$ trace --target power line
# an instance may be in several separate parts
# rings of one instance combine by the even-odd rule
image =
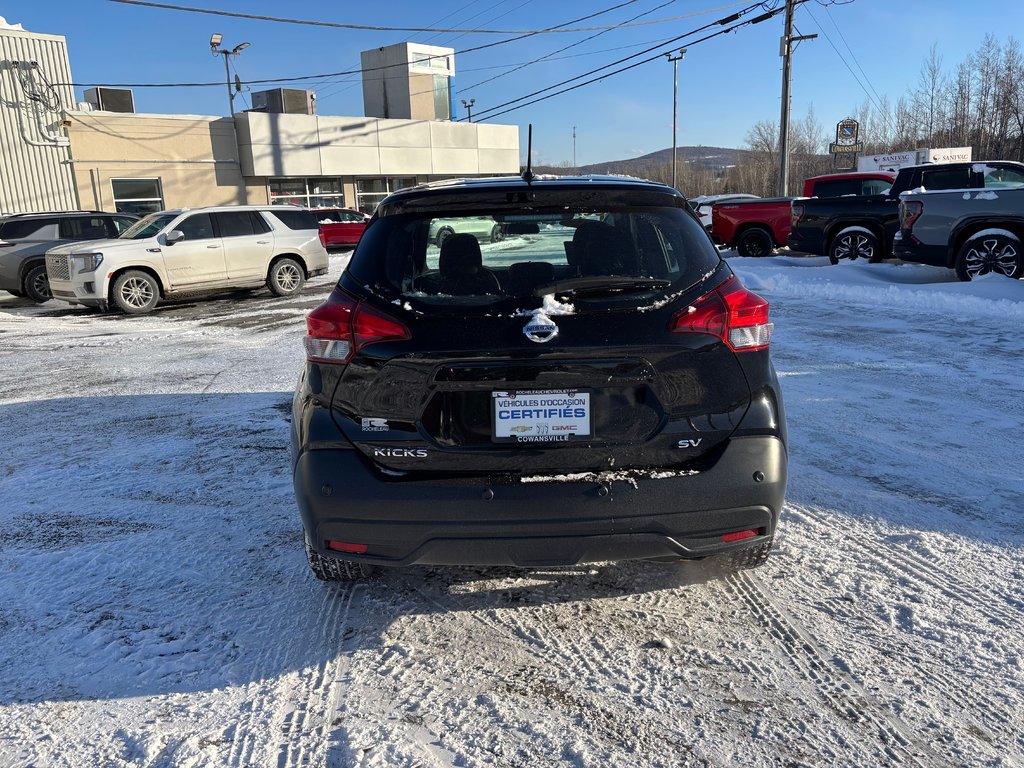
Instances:
[[[513,109],[496,112],[502,108],[530,98],[617,65],[664,47],[669,46],[716,25],[721,25],[734,21],[762,4],[755,3],[728,17],[717,20],[680,35],[663,41],[657,45],[618,60],[518,98],[507,101],[479,113],[477,121],[488,119],[513,111]],[[618,70],[606,73],[583,83],[513,108],[517,109],[575,89],[654,60],[660,59],[666,51],[659,51],[654,56]],[[712,37],[732,30],[744,25],[763,21],[777,14],[781,10],[773,10],[735,26],[715,33]],[[483,117],[487,113],[495,113]]]
[[[832,14],[827,12],[826,15],[839,35],[845,47],[849,52],[851,57],[863,76],[865,81],[880,102],[881,98],[864,69],[860,64],[853,50],[849,44],[844,34]],[[825,8],[828,12],[828,7],[826,4]]]
[[[464,93],[485,84],[501,78],[539,62],[552,59],[557,54],[578,46],[605,34],[611,30],[602,30],[583,39],[526,63],[516,66],[508,71],[459,89]],[[627,23],[654,12],[675,2],[675,0],[668,0],[659,5],[627,20]]]
[[[451,55],[460,55],[503,45],[533,36],[542,32],[558,30],[569,25],[605,14],[636,1],[637,0],[627,0],[613,6],[540,31],[526,33],[509,38],[455,51]],[[347,75],[354,75],[367,72],[407,66],[404,62],[399,64],[386,65],[319,74],[280,78],[267,78],[242,81],[246,84],[258,84],[296,82],[310,80],[326,80]],[[151,87],[155,88],[176,87],[208,87],[222,85],[216,82],[196,82],[192,83],[58,83],[54,85],[77,87]],[[110,0],[114,2],[141,2],[141,0]],[[440,55],[424,57],[424,61],[440,58]],[[710,13],[721,9],[711,9],[700,13]],[[743,3],[734,3],[730,8]]]
[[[810,10],[810,7],[807,7],[808,14],[822,33],[825,38],[861,89],[865,94],[868,100],[874,105],[887,128],[893,128],[889,117],[881,105],[869,91],[861,81],[856,72],[852,69],[847,61],[824,28]]]
[[[487,119],[493,118],[577,89],[640,66],[662,58],[668,52],[662,51],[656,55],[611,72],[605,73],[592,79],[519,105],[491,115]],[[687,48],[713,38],[733,31],[743,26],[760,22],[776,15],[784,10],[784,8],[778,8],[755,18],[716,32],[687,44]],[[798,2],[807,2],[807,0],[798,0]],[[696,31],[688,34],[694,34]]]
[[[237,12],[175,5],[144,0],[108,0],[111,2],[137,6],[246,19],[313,26],[372,31],[456,33],[499,34],[527,35],[559,33],[585,32],[617,28],[617,25],[567,28],[556,27],[530,30],[471,29],[441,29],[426,27],[403,27],[349,24],[343,23],[267,16]],[[634,23],[627,26],[645,26],[677,21],[689,15],[683,15]]]

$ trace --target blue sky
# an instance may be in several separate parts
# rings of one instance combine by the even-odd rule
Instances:
[[[220,31],[227,47],[246,40],[253,45],[232,61],[243,80],[297,76],[356,69],[360,51],[408,39],[461,49],[506,38],[502,35],[363,31],[300,26],[124,5],[103,0],[52,0],[47,3],[0,0],[0,15],[33,31],[66,35],[75,82],[175,82],[216,81],[224,76],[223,60],[209,55],[209,34]],[[802,34],[819,33],[819,39],[800,44],[793,63],[793,110],[800,117],[811,105],[822,124],[833,125],[866,96],[822,31],[826,32],[852,69],[878,92],[894,100],[917,80],[918,71],[933,42],[950,69],[976,50],[988,31],[1003,39],[1024,26],[1024,0],[812,0],[797,9],[796,26]],[[747,4],[726,0],[638,0],[582,25],[617,24],[644,13],[638,21],[715,11],[663,23],[613,30],[580,44],[594,32],[540,35],[456,57],[456,103],[463,117],[460,99],[475,98],[474,117],[484,109],[614,61],[735,12]],[[521,125],[524,154],[527,123],[534,123],[535,161],[550,163],[573,160],[572,127],[576,126],[576,160],[580,164],[631,157],[672,146],[672,66],[661,59],[563,95],[495,118],[495,122]],[[691,47],[680,67],[679,144],[740,146],[749,127],[760,119],[778,120],[781,71],[779,44],[783,15]],[[616,0],[451,0],[341,3],[322,0],[288,3],[271,0],[168,0],[174,4],[257,14],[370,25],[514,29],[535,29],[556,25],[617,4]],[[137,111],[218,115],[227,113],[226,86],[201,88],[135,89]],[[362,96],[358,77],[336,78],[314,85],[320,114],[362,115]],[[479,82],[574,43],[581,43],[559,55],[475,87]]]

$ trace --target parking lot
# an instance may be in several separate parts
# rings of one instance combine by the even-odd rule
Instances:
[[[559,569],[410,568],[350,587],[318,584],[305,566],[287,456],[289,403],[302,358],[303,316],[326,296],[346,260],[334,255],[330,271],[287,300],[265,292],[169,302],[141,318],[0,297],[0,414],[4,445],[0,483],[0,765],[202,766],[711,765],[1024,765],[1024,598],[1024,475],[1020,460],[1023,282],[997,278],[959,284],[944,270],[888,263],[828,266],[825,258],[732,259],[746,285],[772,301],[773,353],[787,401],[791,445],[790,486],[776,551],[764,569],[727,576],[714,563],[623,563]]]

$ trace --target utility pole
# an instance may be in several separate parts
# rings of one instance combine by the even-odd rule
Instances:
[[[789,150],[791,94],[792,56],[792,43],[797,41],[813,39],[818,35],[811,35],[793,36],[793,18],[797,0],[786,0],[786,12],[784,34],[780,42],[780,55],[783,59],[782,100],[780,122],[780,153],[778,195],[784,197],[788,195]]]
[[[574,169],[577,168],[576,159],[576,126],[572,126],[573,150],[573,165]]]
[[[462,104],[467,111],[468,117],[468,122],[472,122],[472,107],[475,103],[475,98],[471,98],[468,102],[464,99],[460,100]]]
[[[678,83],[678,61],[683,59],[688,49],[684,48],[680,50],[678,55],[666,54],[669,61],[673,63],[673,119],[672,186],[674,189],[677,185],[677,105]]]
[[[240,83],[236,84],[236,90],[232,89],[229,61],[229,56],[237,56],[243,50],[250,46],[250,42],[245,42],[241,43],[230,50],[219,49],[222,39],[222,35],[218,33],[214,33],[210,39],[211,52],[214,56],[223,55],[224,59],[226,75],[226,80],[229,98],[229,116],[233,116],[234,112],[233,105],[233,100],[236,93],[241,90]]]

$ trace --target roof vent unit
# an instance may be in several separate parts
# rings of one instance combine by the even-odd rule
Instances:
[[[124,113],[135,113],[133,94],[132,90],[128,89],[104,88],[91,88],[84,91],[85,101],[93,105],[95,110]]]
[[[310,90],[280,88],[252,93],[252,111],[277,113],[316,115],[316,99],[315,92]]]

